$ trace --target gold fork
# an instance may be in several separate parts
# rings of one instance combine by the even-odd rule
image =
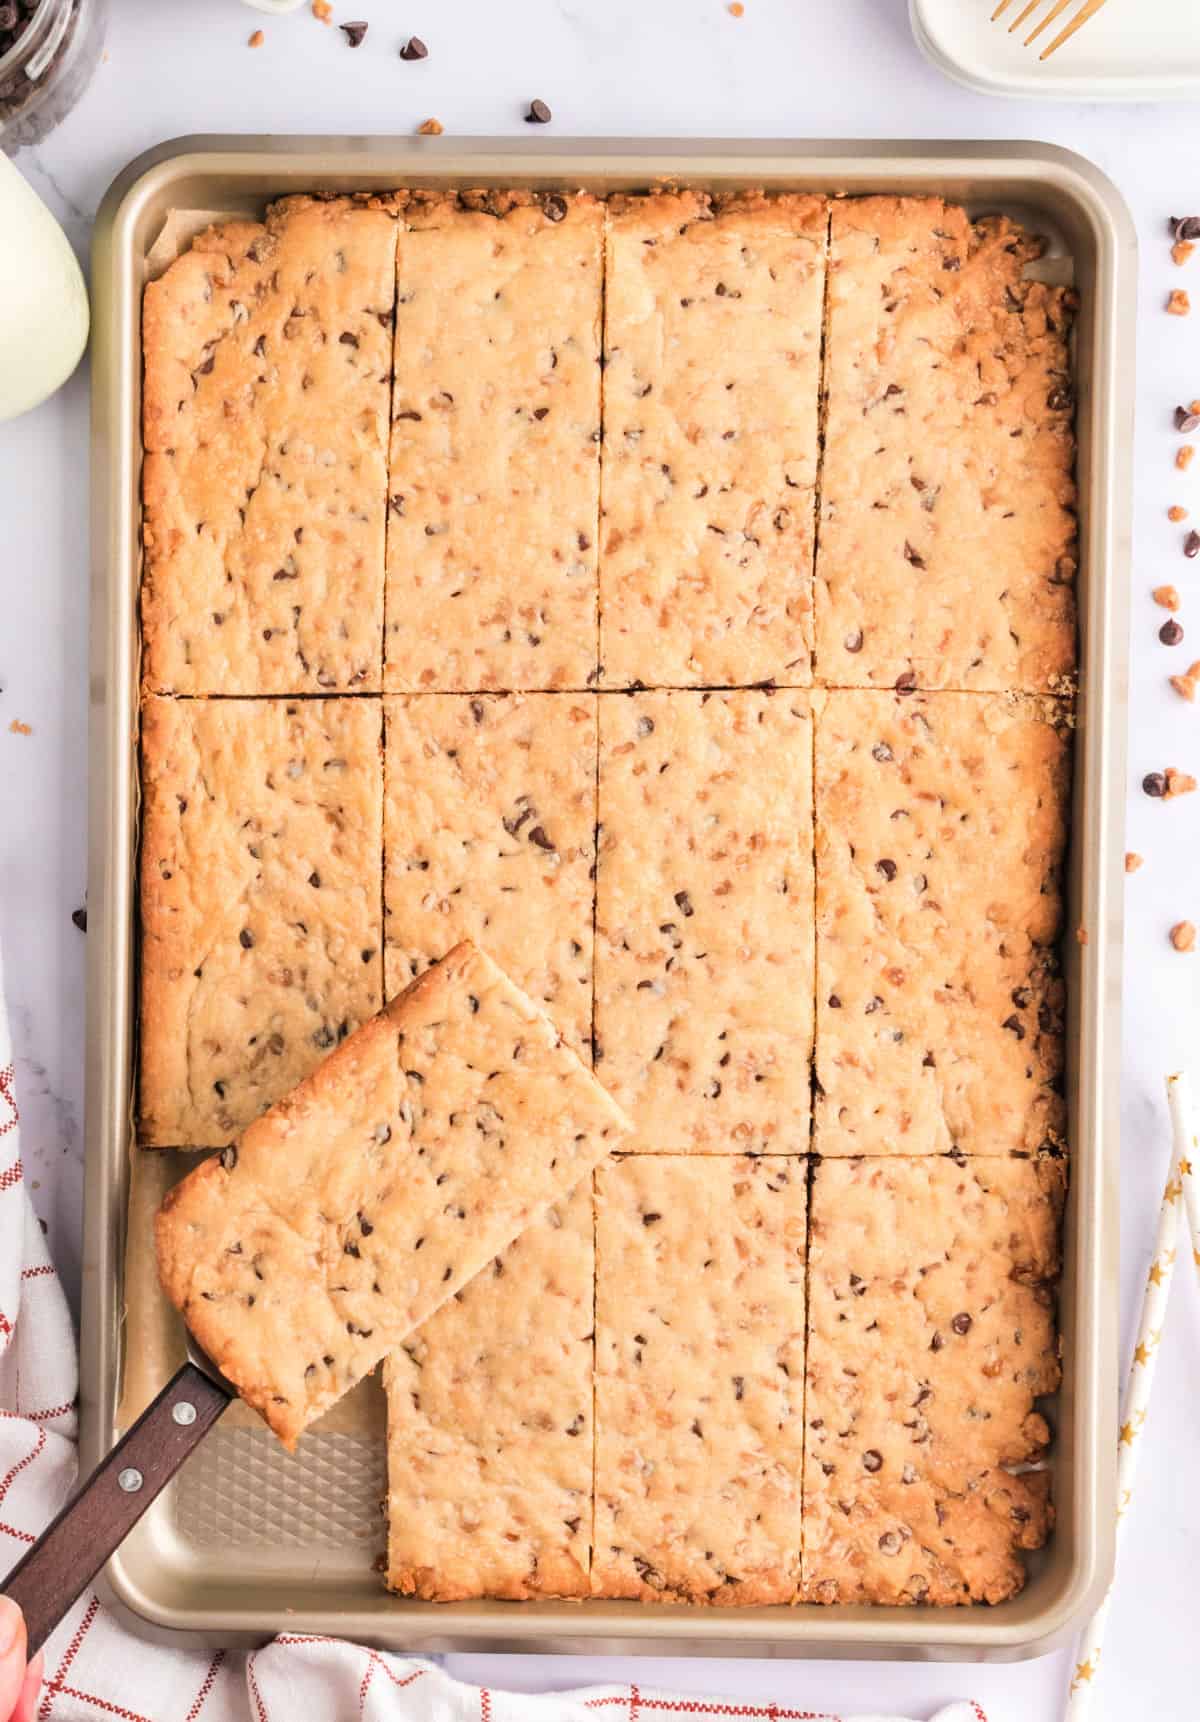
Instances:
[[[1107,0],[1082,0],[1075,15],[1057,34],[1039,56],[1042,61],[1047,59],[1090,20],[1105,4]],[[1049,7],[1042,19],[1024,40],[1023,46],[1028,46],[1071,6],[1076,0],[1050,0]],[[1029,0],[1008,27],[1010,33],[1015,32],[1047,0]],[[1000,0],[991,16],[993,22],[999,19],[1007,10],[1013,0]]]

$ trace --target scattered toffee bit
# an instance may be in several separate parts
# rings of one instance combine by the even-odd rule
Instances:
[[[248,46],[251,48],[259,48],[265,43],[265,35],[262,29],[257,29],[248,37]]]
[[[1164,774],[1156,771],[1143,776],[1142,785],[1143,793],[1152,798],[1163,798],[1166,790],[1166,779]]]
[[[1170,799],[1178,796],[1195,792],[1197,785],[1197,779],[1190,774],[1178,770],[1172,767],[1167,767],[1165,774],[1165,780],[1164,799]]]
[[[1144,858],[1137,852],[1130,851],[1125,853],[1124,864],[1126,874],[1132,874],[1139,870],[1144,863]]]
[[[32,725],[15,718],[9,724],[9,732],[16,735],[28,736],[33,734]]]
[[[729,14],[735,18],[740,18],[744,16],[745,8],[741,0],[730,0],[728,7]]]
[[[325,24],[329,24],[333,16],[333,10],[330,0],[312,0],[311,9],[313,16]]]
[[[1195,243],[1185,240],[1179,240],[1171,248],[1172,261],[1180,268],[1186,264],[1195,250]]]
[[[1178,621],[1171,617],[1159,629],[1158,638],[1164,645],[1171,646],[1177,645],[1184,639],[1184,630]]]
[[[1174,414],[1175,429],[1184,434],[1190,434],[1200,427],[1200,416],[1188,406],[1177,405]]]
[[[548,124],[552,118],[552,113],[548,105],[540,99],[535,99],[530,102],[528,111],[525,116],[526,123],[539,124]]]
[[[88,927],[88,918],[86,906],[74,910],[71,915],[71,919],[76,928],[80,931],[86,934]]]
[[[1184,674],[1170,676],[1169,681],[1171,686],[1179,695],[1190,703],[1194,703],[1196,699],[1197,688],[1200,683],[1200,660],[1192,664]]]
[[[442,135],[444,129],[442,124],[437,118],[428,118],[417,129],[419,135],[434,136]]]
[[[410,62],[420,61],[428,57],[428,47],[422,39],[413,35],[399,52],[399,56],[403,61]]]
[[[1195,456],[1195,445],[1183,445],[1176,451],[1175,464],[1178,470],[1187,470]]]
[[[1183,217],[1170,217],[1169,228],[1175,242],[1200,240],[1200,216],[1191,215]]]
[[[1171,611],[1177,610],[1180,606],[1180,597],[1177,589],[1172,585],[1163,585],[1153,589],[1152,598],[1157,605]]]
[[[1183,554],[1189,559],[1194,559],[1200,552],[1200,533],[1193,529],[1186,535],[1183,545]]]
[[[368,22],[360,19],[342,24],[339,28],[345,36],[348,46],[352,48],[357,48],[365,38],[368,28]]]
[[[1181,522],[1188,517],[1188,509],[1178,505],[1172,505],[1167,511],[1168,519],[1175,524]]]
[[[1177,289],[1171,291],[1167,300],[1166,309],[1169,314],[1182,317],[1190,314],[1190,299],[1186,290]]]
[[[1193,951],[1196,945],[1197,931],[1193,923],[1185,920],[1175,924],[1170,931],[1170,941],[1176,951],[1186,953]]]

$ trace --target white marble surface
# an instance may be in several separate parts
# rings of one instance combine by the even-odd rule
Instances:
[[[552,104],[556,134],[1050,138],[1092,156],[1119,185],[1135,213],[1142,247],[1129,843],[1148,858],[1128,889],[1123,1198],[1126,1327],[1147,1256],[1165,1155],[1162,1072],[1197,1055],[1200,955],[1177,956],[1165,940],[1171,921],[1200,917],[1200,798],[1152,804],[1136,788],[1144,771],[1171,764],[1200,773],[1200,710],[1182,705],[1164,679],[1200,655],[1200,565],[1184,562],[1167,505],[1200,503],[1200,464],[1187,478],[1172,469],[1171,407],[1200,394],[1200,318],[1170,319],[1161,311],[1168,287],[1191,283],[1200,302],[1200,253],[1188,273],[1173,270],[1164,240],[1167,215],[1200,209],[1200,107],[1055,107],[985,101],[945,81],[918,58],[901,0],[749,0],[739,21],[713,0],[348,0],[372,31],[356,53],[306,13],[265,21],[232,0],[117,0],[106,61],[75,115],[21,165],[86,254],[90,217],[111,177],[135,154],[166,137],[192,131],[407,132],[430,114],[458,133],[523,133],[523,106],[535,95]],[[88,442],[86,377],[81,374],[49,405],[0,430],[0,924],[16,1042],[27,1157],[36,1200],[69,1285],[77,1284],[80,1201],[83,939],[69,920],[84,891]],[[1097,1717],[1195,1718],[1194,1657],[1200,1493],[1188,1480],[1200,1418],[1200,1305],[1190,1271],[1179,1276],[1135,1517],[1130,1524]],[[1049,1722],[1059,1715],[1068,1659],[1064,1653],[1013,1668],[744,1662],[606,1665],[496,1658],[453,1659],[467,1675],[534,1688],[618,1676],[746,1696],[781,1692],[816,1709],[888,1708],[924,1717],[946,1696],[975,1694],[994,1722]],[[1189,638],[1173,652],[1159,645],[1149,587],[1165,580],[1180,586]],[[427,63],[401,64],[394,50],[414,30],[431,46]],[[250,52],[245,38],[260,23],[268,44]],[[31,736],[9,733],[14,717],[34,726]]]

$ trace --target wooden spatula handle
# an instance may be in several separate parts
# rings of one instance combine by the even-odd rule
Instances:
[[[192,1363],[183,1366],[64,1507],[0,1587],[21,1606],[25,1617],[30,1658],[39,1649],[79,1596],[229,1404],[229,1395]]]

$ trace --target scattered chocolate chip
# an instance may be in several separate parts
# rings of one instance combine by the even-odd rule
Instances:
[[[428,57],[428,48],[422,39],[416,36],[412,36],[400,51],[399,56],[403,61],[410,62],[420,61]]]
[[[357,48],[363,41],[367,33],[368,25],[366,21],[359,20],[345,23],[339,26],[350,48]]]
[[[1194,216],[1170,217],[1170,228],[1176,243],[1200,239],[1200,217]]]
[[[953,1317],[951,1324],[953,1331],[960,1336],[966,1335],[970,1330],[973,1324],[971,1315],[965,1312],[960,1312]]]
[[[1164,774],[1160,772],[1151,772],[1142,779],[1142,788],[1145,794],[1153,798],[1161,798],[1165,795],[1166,787],[1166,779]]]
[[[1183,541],[1183,552],[1186,558],[1193,559],[1200,553],[1200,532],[1191,529]]]
[[[541,124],[548,124],[552,118],[551,110],[545,102],[539,99],[534,99],[530,104],[529,109],[525,117],[526,123]]]
[[[1200,415],[1179,404],[1175,409],[1174,416],[1175,427],[1180,433],[1189,434],[1200,428]]]
[[[73,923],[77,929],[84,933],[88,931],[88,924],[87,911],[86,907],[81,907],[73,911],[71,917]]]
[[[1170,617],[1161,627],[1158,634],[1160,641],[1166,646],[1174,646],[1180,643],[1184,637],[1184,630],[1178,621],[1174,617]]]

